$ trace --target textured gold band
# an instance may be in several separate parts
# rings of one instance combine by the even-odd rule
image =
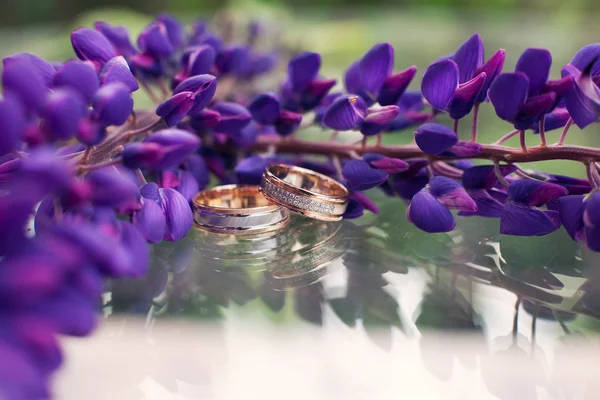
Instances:
[[[272,202],[288,209],[293,212],[303,215],[307,217],[324,221],[339,221],[347,208],[349,194],[348,190],[341,184],[328,176],[300,167],[276,164],[268,166],[264,171],[260,186],[260,192]]]
[[[289,214],[288,210],[272,203],[260,193],[257,186],[231,185],[225,185],[203,191],[196,195],[193,202],[195,223],[198,228],[215,233],[236,234],[258,234],[278,230],[286,226],[289,221]]]

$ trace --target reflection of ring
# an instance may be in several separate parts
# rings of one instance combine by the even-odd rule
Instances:
[[[194,211],[196,225],[201,229],[217,233],[240,234],[255,234],[273,231],[283,228],[289,221],[289,214],[288,210],[270,202],[259,192],[258,187],[254,186],[224,185],[200,192],[194,198]]]
[[[260,187],[260,192],[271,201],[296,213],[315,219],[326,221],[336,221],[340,220],[347,207],[349,194],[348,190],[341,184],[335,180],[325,175],[306,169],[294,166],[284,165],[270,165],[264,171]]]

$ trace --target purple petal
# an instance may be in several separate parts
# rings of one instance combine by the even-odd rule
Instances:
[[[139,89],[139,86],[129,67],[127,61],[121,56],[117,56],[108,61],[101,70],[99,75],[100,81],[103,86],[111,83],[118,82],[122,83],[128,88],[131,93]]]
[[[462,118],[471,112],[473,106],[478,98],[481,91],[487,80],[487,77],[485,73],[481,73],[469,81],[468,81],[459,85],[448,107],[448,111],[451,118],[456,119]]]
[[[552,174],[550,174],[546,180],[551,183],[555,183],[564,186],[568,190],[569,194],[585,194],[591,192],[591,186],[589,181],[585,179],[575,178],[567,176]]]
[[[416,74],[417,70],[417,66],[412,66],[404,70],[386,78],[379,92],[379,95],[377,101],[380,105],[384,106],[397,104],[400,99],[405,92],[412,80]]]
[[[455,221],[450,211],[440,203],[437,199],[427,192],[421,191],[414,196],[406,212],[407,219],[418,228],[429,233],[439,233],[452,231],[455,226]]]
[[[35,70],[41,77],[46,86],[51,86],[53,77],[56,71],[53,65],[39,57],[32,54],[26,53],[18,53],[6,57],[2,60],[4,68],[6,68],[10,65],[14,63],[23,63],[28,65]]]
[[[347,207],[343,215],[344,220],[345,219],[354,219],[359,217],[363,215],[364,211],[364,207],[359,201],[352,197],[350,197]]]
[[[54,76],[53,81],[54,87],[65,87],[73,89],[79,92],[83,97],[90,104],[92,99],[99,87],[99,83],[97,74],[92,64],[90,63],[75,61],[64,63]]]
[[[198,136],[188,131],[179,129],[165,129],[156,132],[143,141],[146,143],[154,143],[163,146],[164,152],[164,156],[160,162],[154,166],[158,169],[166,169],[175,167],[184,161],[188,156],[196,151],[200,146],[201,142]]]
[[[583,222],[587,228],[600,228],[600,194],[597,192],[595,192],[585,199],[585,210],[583,216]]]
[[[121,154],[125,166],[132,169],[141,168],[151,168],[155,169],[159,164],[163,158],[165,153],[164,147],[156,143],[132,143],[125,146]]]
[[[3,132],[0,136],[0,157],[17,149],[18,144],[23,136],[25,125],[25,120],[24,111],[19,103],[11,97],[8,97],[0,100],[0,132]]]
[[[345,73],[344,79],[344,83],[347,93],[360,94],[361,90],[361,84],[360,63],[360,59],[351,65]]]
[[[394,59],[394,51],[392,46],[388,43],[382,43],[374,46],[364,55],[360,61],[359,68],[361,87],[369,96],[371,99],[375,100],[386,79],[390,76],[393,69]]]
[[[101,124],[88,118],[79,119],[79,123],[77,127],[77,139],[83,144],[91,146],[96,145],[104,139],[106,135],[106,128]]]
[[[365,115],[365,123],[371,123],[381,125],[385,125],[392,121],[399,113],[400,111],[399,107],[395,105],[391,105],[378,108],[367,108]]]
[[[142,205],[141,209],[133,214],[132,222],[144,235],[147,241],[151,243],[161,242],[166,228],[166,220],[161,207],[154,200],[148,199],[142,199],[141,204]]]
[[[567,190],[562,186],[556,184],[530,179],[518,179],[520,180],[513,181],[508,188],[507,194],[513,202],[517,202],[531,206],[540,206],[545,204],[560,197],[568,194]]]
[[[585,208],[584,196],[580,195],[567,195],[569,196],[564,196],[558,199],[560,218],[565,229],[574,241],[578,241],[582,238],[584,225],[583,220],[583,216]]]
[[[162,13],[157,16],[157,21],[161,22],[166,28],[168,37],[172,47],[177,48],[182,47],[186,38],[186,33],[183,26],[178,19],[171,15],[166,13]]]
[[[106,126],[113,125],[121,125],[125,123],[133,111],[133,100],[131,93],[127,87],[120,83],[114,83],[101,87],[97,92],[93,99],[92,104],[94,110],[94,114],[97,120],[101,122]]]
[[[200,155],[196,154],[192,154],[187,158],[183,164],[183,166],[186,170],[190,171],[198,183],[200,188],[202,189],[208,185],[210,178],[208,169],[206,164],[204,160]]]
[[[459,72],[457,64],[451,60],[442,60],[430,65],[426,70],[423,76],[421,87],[423,95],[428,102],[435,108],[439,110],[446,110],[452,99],[455,91],[459,85]]]
[[[494,107],[497,115],[502,119],[508,121],[512,121],[517,115],[521,106],[527,98],[528,89],[529,85],[529,81],[526,75],[522,73],[504,73],[499,75],[489,88],[488,96]]]
[[[235,135],[230,138],[234,146],[238,148],[245,149],[249,148],[255,144],[258,136],[264,130],[257,123],[252,121],[244,128]]]
[[[484,46],[478,32],[472,36],[460,46],[452,58],[457,65],[460,71],[459,80],[461,84],[470,80],[475,76],[476,70],[482,66],[484,61]]]
[[[22,60],[17,60],[6,65],[2,73],[2,82],[4,93],[13,96],[21,102],[28,110],[36,112],[42,108],[45,102],[45,97],[48,91],[43,76],[37,70],[34,65],[29,64]]]
[[[211,75],[206,74],[204,75],[198,75],[187,79],[180,83],[174,90],[174,94],[185,91],[189,91],[194,93],[195,97],[194,105],[190,111],[190,114],[196,114],[206,107],[212,99],[216,91],[217,82],[215,77]]]
[[[595,62],[590,72],[592,76],[600,75],[600,63],[597,58],[600,57],[600,43],[593,43],[585,46],[579,50],[574,56],[570,63],[572,65],[581,71],[585,70],[592,62]]]
[[[459,140],[457,143],[445,151],[439,154],[440,157],[452,158],[457,157],[471,157],[481,153],[483,148],[481,144],[469,141],[465,141]]]
[[[195,101],[193,92],[187,92],[179,92],[163,102],[156,109],[156,114],[164,119],[167,126],[170,127],[177,125],[189,112]]]
[[[320,104],[322,100],[336,83],[337,80],[332,79],[328,80],[314,80],[309,83],[305,90],[302,94],[300,102],[301,110],[306,111],[310,110],[314,108]]]
[[[515,72],[520,72],[525,74],[529,80],[529,85],[528,96],[538,95],[546,83],[548,79],[552,62],[552,57],[549,51],[545,49],[541,49],[529,48],[524,51],[518,60],[515,68]]]
[[[331,105],[324,114],[322,122],[325,127],[338,131],[343,131],[356,129],[361,124],[364,119],[364,111],[354,105],[359,101],[359,96],[340,96]]]
[[[254,120],[263,125],[271,125],[275,123],[281,111],[281,105],[275,94],[271,93],[265,93],[257,96],[248,107],[249,110]]]
[[[183,196],[174,189],[167,188],[165,189],[160,189],[160,196],[164,214],[166,215],[166,219],[167,225],[164,234],[164,240],[175,241],[182,239],[192,227],[193,223],[193,214],[189,204]]]
[[[342,172],[343,177],[348,181],[347,184],[348,188],[353,191],[362,191],[370,189],[380,185],[388,179],[389,175],[384,171],[371,167],[368,162],[361,160],[349,160],[344,166]]]
[[[288,65],[288,75],[292,86],[292,90],[296,92],[300,92],[304,90],[310,82],[317,78],[321,63],[321,57],[318,53],[304,52],[291,59]]]
[[[302,114],[297,113],[283,109],[282,109],[280,114],[275,124],[276,131],[279,135],[286,136],[294,132],[300,124],[302,120]]]
[[[375,214],[379,214],[379,210],[373,201],[370,200],[365,193],[361,192],[355,192],[351,194],[351,198],[353,198],[359,202],[366,209]]]
[[[570,88],[574,85],[575,77],[571,75],[568,75],[560,79],[554,80],[549,80],[544,86],[541,93],[553,92],[559,97],[567,93]]]
[[[221,116],[220,121],[213,129],[218,132],[230,134],[235,134],[248,125],[252,118],[250,112],[244,107],[236,103],[228,102],[219,102],[212,106],[212,109],[220,113]]]
[[[199,184],[198,183],[191,172],[182,169],[179,173],[179,184],[177,190],[189,203],[200,190]]]
[[[409,166],[405,161],[394,158],[384,157],[374,161],[369,161],[370,165],[375,168],[383,171],[389,174],[402,172],[407,170]]]
[[[98,21],[94,23],[95,29],[102,33],[111,43],[120,55],[129,56],[135,54],[136,50],[133,46],[131,42],[129,37],[129,33],[126,27],[122,26],[113,26],[103,21]]]
[[[544,115],[544,128],[546,132],[556,129],[564,127],[570,118],[571,116],[566,108],[559,107],[555,109],[550,113]],[[539,124],[536,124],[534,128],[534,132],[537,133],[539,132]]]
[[[135,184],[124,175],[119,173],[115,168],[108,167],[99,170],[95,170],[86,175],[85,179],[89,182],[92,188],[92,201],[96,206],[116,207],[136,200],[139,195],[139,191]]]
[[[405,113],[409,111],[419,111],[424,107],[424,103],[422,94],[418,91],[412,91],[408,90],[400,98],[397,103],[397,104],[401,111],[401,113]]]
[[[439,154],[447,150],[458,142],[457,134],[451,129],[443,125],[435,123],[427,123],[420,126],[414,133],[417,144],[421,150],[428,154],[435,155]]]
[[[149,53],[158,58],[168,57],[174,50],[173,46],[170,42],[166,26],[162,23],[152,23],[145,28],[139,36],[137,42],[138,46],[142,52]]]
[[[515,236],[540,236],[548,234],[560,228],[560,217],[558,212],[554,211],[544,211],[534,208],[529,207],[523,204],[510,201],[505,205],[500,221],[500,233]]]
[[[117,55],[115,49],[109,40],[101,33],[95,30],[88,28],[80,28],[75,30],[71,34],[71,42],[74,50],[78,58],[85,61],[92,61],[98,70],[109,60]]]
[[[600,117],[600,101],[596,92],[596,88],[591,79],[580,76],[576,78],[575,83],[567,92],[564,98],[564,102],[569,113],[577,126],[581,129],[594,122]]]
[[[476,102],[482,102],[486,101],[488,95],[488,91],[491,85],[496,78],[501,72],[504,65],[505,59],[505,49],[500,49],[483,65],[476,70],[475,73],[476,75],[484,72],[486,73],[486,82],[482,88],[478,98]]]
[[[258,185],[260,182],[264,171],[268,164],[266,159],[260,156],[256,155],[245,159],[239,162],[235,168],[235,172],[241,184]]]
[[[123,271],[122,277],[126,277],[137,278],[145,275],[148,269],[150,262],[150,253],[148,245],[141,231],[132,224],[124,221],[118,221],[117,225],[120,233],[121,245],[128,256],[127,270]]]
[[[208,74],[211,70],[216,60],[217,55],[216,51],[213,47],[206,45],[195,48],[194,50],[189,56],[187,67],[187,71],[189,76],[193,76],[203,74]]]
[[[219,112],[209,109],[203,109],[198,113],[191,115],[191,124],[194,129],[199,132],[203,131],[207,128],[211,128],[215,126],[219,123],[221,119],[221,115]]]
[[[490,189],[498,184],[498,179],[494,171],[494,167],[489,165],[485,165],[481,166],[474,166],[465,170],[462,176],[462,185],[467,189]],[[512,165],[503,165],[499,168],[502,176],[506,176],[516,171],[516,167]]]
[[[582,239],[586,247],[593,251],[600,252],[600,228],[584,228],[583,232]]]
[[[43,111],[43,129],[50,137],[60,140],[66,140],[72,138],[76,134],[80,118],[84,116],[87,110],[84,98],[79,93],[72,89],[66,88],[56,89],[56,90],[48,96],[48,99]]]
[[[491,218],[499,218],[502,214],[504,207],[504,203],[492,196],[487,190],[479,189],[469,190],[467,192],[477,206],[477,211],[473,212],[469,212],[463,211],[459,212],[459,215],[464,216],[470,216],[474,215]],[[503,192],[502,195],[506,196]]]
[[[550,92],[539,95],[540,96],[529,97],[525,103],[521,105],[518,115],[515,118],[514,125],[516,129],[528,129],[544,115],[552,109],[556,103],[556,93]]]
[[[442,204],[448,208],[469,212],[473,212],[477,211],[477,207],[475,203],[457,181],[446,177],[436,176],[429,183],[429,192]]]

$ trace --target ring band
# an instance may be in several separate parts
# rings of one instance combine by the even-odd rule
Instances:
[[[257,234],[279,230],[289,223],[289,214],[288,210],[272,203],[260,193],[257,186],[233,185],[224,185],[203,191],[196,195],[193,202],[195,223],[198,228],[215,233],[236,234]]]
[[[259,189],[262,194],[272,202],[288,209],[293,212],[303,215],[307,217],[324,221],[339,221],[347,208],[349,192],[342,184],[327,176],[304,168],[287,165],[275,164],[267,167],[263,174]]]

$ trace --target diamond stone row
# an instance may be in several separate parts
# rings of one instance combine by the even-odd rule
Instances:
[[[312,200],[306,197],[297,195],[286,191],[267,181],[263,181],[262,186],[266,193],[286,203],[301,209],[311,211],[327,214],[334,214],[334,205]]]

